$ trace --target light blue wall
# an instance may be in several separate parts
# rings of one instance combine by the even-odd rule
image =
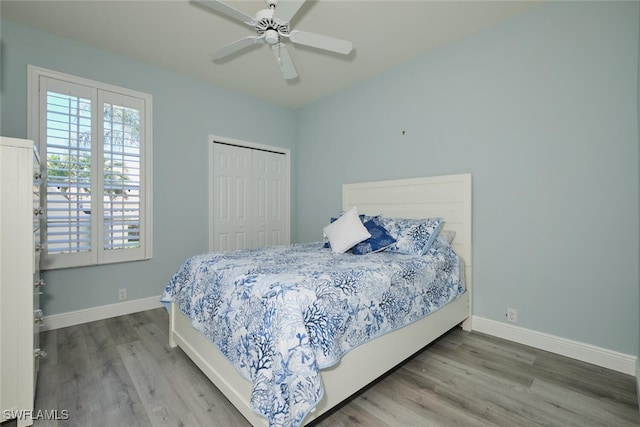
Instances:
[[[2,35],[1,74],[2,90],[2,134],[6,136],[27,137],[27,63],[148,93],[153,96],[154,122],[154,258],[148,261],[46,272],[47,290],[44,300],[44,312],[49,315],[108,304],[117,302],[117,289],[127,287],[129,300],[159,295],[170,277],[187,257],[207,250],[208,208],[207,138],[211,134],[282,147],[291,149],[295,159],[295,115],[293,111],[177,74],[118,56],[4,20],[1,29]]]
[[[471,172],[473,176],[474,315],[504,322],[507,306],[518,309],[519,326],[635,355],[639,349],[638,268],[638,98],[639,2],[553,2],[322,100],[297,112],[298,169],[306,173],[298,175],[297,234],[299,241],[318,240],[330,216],[340,211],[342,183]]]

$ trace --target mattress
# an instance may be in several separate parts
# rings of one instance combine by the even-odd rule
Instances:
[[[319,371],[337,363],[342,355],[361,344],[423,318],[455,299],[465,291],[459,258],[449,246],[438,239],[426,255],[421,256],[384,252],[363,255],[335,254],[318,243],[312,243],[196,255],[186,260],[169,282],[161,298],[163,304],[175,303],[183,314],[189,318],[193,327],[200,331],[221,351],[242,377],[252,383],[251,408],[268,420],[270,426],[297,426],[322,398],[323,389]]]

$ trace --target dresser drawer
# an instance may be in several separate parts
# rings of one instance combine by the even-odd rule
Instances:
[[[39,303],[39,296],[34,291],[34,277],[39,276],[40,253],[35,253],[35,241],[40,239],[40,220],[41,212],[35,210],[40,204],[40,177],[34,176],[34,169],[39,171],[39,165],[32,141],[0,137],[0,198],[2,202],[0,208],[0,251],[2,255],[0,259],[0,335],[2,342],[0,349],[0,411],[15,409],[26,410],[33,410],[35,377],[34,344],[39,331],[34,318],[34,302]],[[27,419],[19,421],[18,426],[33,420]],[[33,259],[33,265],[29,265],[29,259]]]
[[[34,245],[33,246],[33,273],[38,273],[40,270],[39,265],[40,267],[40,262],[41,254],[43,247],[40,242],[40,230],[38,229],[33,232]]]

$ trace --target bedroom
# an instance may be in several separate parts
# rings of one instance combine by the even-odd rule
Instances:
[[[187,256],[207,250],[208,207],[204,184],[207,178],[207,137],[213,134],[290,149],[292,153],[292,242],[316,241],[327,219],[339,209],[342,183],[471,172],[474,185],[474,323],[497,335],[528,339],[530,344],[544,345],[557,338],[562,350],[572,349],[575,357],[590,357],[604,349],[606,363],[619,363],[634,376],[640,345],[638,256],[638,57],[640,14],[638,2],[552,2],[301,108],[285,108],[31,28],[6,20],[2,21],[2,135],[26,138],[26,64],[31,64],[151,93],[154,98],[154,258],[149,261],[44,273],[48,284],[45,313],[58,323],[100,313],[100,308],[117,302],[118,285],[110,277],[127,279],[128,300],[156,300],[162,287]],[[518,308],[518,329],[503,321],[507,307]],[[189,220],[175,224],[187,207]]]

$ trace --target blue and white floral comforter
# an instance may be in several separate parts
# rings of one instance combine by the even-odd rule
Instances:
[[[214,343],[244,378],[253,384],[250,404],[253,410],[267,418],[270,426],[297,426],[324,395],[319,370],[336,364],[343,354],[365,342],[415,321],[438,309],[464,292],[458,257],[449,246],[436,242],[426,255],[420,256],[383,252],[361,256],[350,254],[334,254],[319,243],[314,243],[198,255],[188,259],[169,282],[161,299],[165,303],[175,302],[193,325]]]

